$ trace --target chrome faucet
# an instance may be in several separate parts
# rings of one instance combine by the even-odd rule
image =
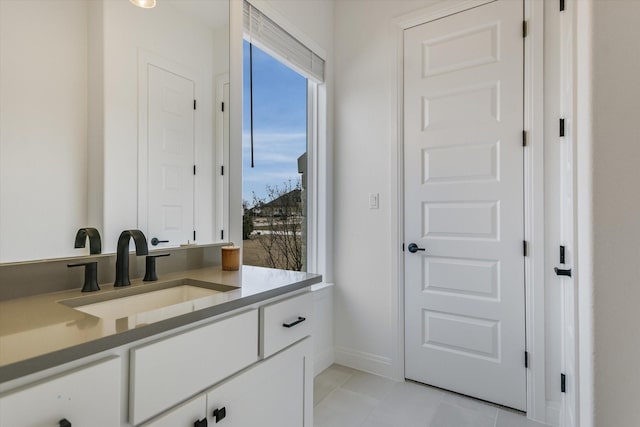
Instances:
[[[148,254],[148,250],[147,241],[142,231],[134,229],[135,230],[125,230],[120,234],[117,245],[116,274],[114,285],[114,287],[119,287],[130,286],[129,271],[129,242],[132,237],[134,241],[136,250],[136,255],[140,256]]]
[[[96,228],[88,227],[78,229],[75,239],[75,248],[85,248],[86,241],[87,237],[89,238],[90,252],[91,255],[101,253],[101,238],[99,233]]]

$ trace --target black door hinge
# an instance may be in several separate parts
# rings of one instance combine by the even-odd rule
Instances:
[[[220,237],[222,241],[224,238],[224,230],[221,230],[220,235],[221,233],[221,237]]]
[[[196,175],[196,165],[193,165],[193,175]]]
[[[560,137],[564,137],[565,135],[565,120],[566,119],[562,118],[559,121],[559,135]]]
[[[566,375],[562,373],[561,376],[561,392],[564,393],[566,392]]]
[[[225,110],[225,105],[223,101],[221,104],[221,111],[224,112]]]
[[[564,11],[565,9],[565,0],[559,0],[559,9],[560,11]]]
[[[560,264],[565,264],[565,246],[561,245],[560,248],[559,256],[559,260]]]
[[[224,175],[224,167],[225,166],[221,165],[221,175]]]
[[[196,241],[196,230],[193,230],[193,240]]]
[[[522,133],[522,146],[525,147],[527,146],[527,131],[523,130]]]
[[[523,256],[528,256],[528,242],[525,240],[523,240]]]
[[[405,249],[405,245],[403,242],[402,246],[402,250],[404,253]]]
[[[196,101],[194,98],[193,103],[193,109],[196,110]]]
[[[523,38],[526,38],[528,34],[528,25],[527,21],[523,21],[522,26]]]
[[[525,351],[524,354],[524,360],[525,368],[528,368],[529,366],[529,356],[527,351]]]

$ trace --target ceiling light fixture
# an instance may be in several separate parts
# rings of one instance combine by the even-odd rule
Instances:
[[[156,0],[130,0],[131,3],[139,7],[149,9],[147,8],[152,8],[156,6]]]

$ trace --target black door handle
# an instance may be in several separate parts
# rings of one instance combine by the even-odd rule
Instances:
[[[291,323],[288,324],[284,322],[282,326],[286,328],[290,328],[305,321],[306,319],[306,318],[299,316],[297,320]]]
[[[408,251],[412,253],[415,253],[419,251],[425,251],[425,248],[422,248],[418,247],[418,245],[414,243],[410,243],[408,246]]]
[[[167,243],[170,241],[168,240],[160,240],[156,237],[155,237],[151,239],[151,243],[153,246],[157,246],[160,243]]]
[[[557,276],[565,276],[572,277],[572,270],[570,269],[560,269],[556,267],[555,266],[554,270]]]

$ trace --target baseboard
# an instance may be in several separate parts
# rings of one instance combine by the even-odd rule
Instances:
[[[389,358],[369,353],[359,351],[342,347],[336,347],[335,352],[335,363],[355,369],[381,376],[389,378],[393,378],[393,367],[392,360]]]
[[[561,406],[560,402],[552,401],[547,401],[546,408],[546,424],[553,427],[559,427],[561,418]]]
[[[314,376],[316,376],[325,370],[333,364],[335,360],[334,353],[334,348],[328,348],[314,355]]]

